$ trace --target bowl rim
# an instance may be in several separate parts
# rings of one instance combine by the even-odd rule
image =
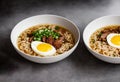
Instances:
[[[73,22],[69,19],[62,16],[50,14],[39,14],[41,15],[36,15],[28,17],[24,19],[19,22],[13,27],[11,32],[10,35],[10,39],[13,46],[18,52],[19,50],[19,54],[22,53],[23,54],[27,56],[35,58],[39,58],[43,59],[50,58],[61,57],[59,56],[65,55],[65,52],[67,54],[69,52],[73,49],[75,49],[77,46],[80,40],[80,31],[78,26]],[[55,17],[60,18],[69,22],[74,25],[74,26],[77,30],[78,34],[78,38],[75,44],[72,48],[67,51],[66,51],[63,53],[59,55],[53,56],[43,57],[37,56],[33,56],[29,54],[27,54],[23,52],[16,47],[12,41],[12,35],[13,31],[19,23],[20,23],[28,19],[35,17],[39,17],[40,16],[51,16]],[[17,44],[16,43],[16,45],[17,45]],[[74,50],[73,50],[73,51],[74,51]]]
[[[83,41],[86,47],[93,52],[98,55],[104,57],[114,59],[120,59],[120,57],[113,57],[104,55],[99,53],[94,50],[88,45],[86,44],[84,36],[85,36],[85,31],[88,27],[88,26],[94,22],[103,18],[110,17],[120,17],[120,15],[105,15],[107,16],[102,16],[97,18],[93,20],[89,23],[87,24],[83,32]],[[91,53],[91,54],[95,55],[92,53]],[[102,28],[102,27],[101,26],[101,28]]]

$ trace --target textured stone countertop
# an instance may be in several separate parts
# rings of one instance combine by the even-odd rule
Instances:
[[[86,48],[83,42],[82,35],[84,29],[87,24],[93,20],[99,17],[107,15],[120,15],[120,0],[72,0],[74,1],[66,0],[1,0],[0,3],[0,82],[120,82],[120,65],[117,65],[106,63],[94,57]],[[81,34],[81,39],[77,48],[70,56],[63,60],[59,62],[51,64],[39,64],[31,62],[25,59],[18,54],[13,47],[10,41],[10,33],[12,29],[17,23],[25,18],[35,15],[39,15],[40,14],[53,14],[63,16],[71,20],[79,27]]]

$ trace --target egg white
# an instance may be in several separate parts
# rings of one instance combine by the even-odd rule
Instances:
[[[37,47],[40,43],[41,44],[46,42],[34,41],[31,43],[31,47],[35,53],[36,52],[38,55],[43,56],[51,56],[55,54],[56,53],[56,49],[51,45],[52,48],[53,49],[46,52],[43,52],[37,49]]]
[[[107,37],[107,41],[109,45],[116,48],[120,48],[120,46],[116,45],[111,42],[112,37],[114,37],[116,35],[120,35],[120,34],[112,33],[110,33]]]

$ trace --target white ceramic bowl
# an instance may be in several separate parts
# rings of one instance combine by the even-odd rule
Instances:
[[[36,15],[38,16],[33,16],[25,19],[18,23],[13,29],[11,33],[11,41],[14,47],[19,54],[25,58],[31,61],[38,63],[51,63],[59,61],[67,57],[74,51],[78,44],[80,39],[80,33],[78,28],[74,23],[67,19],[63,17],[54,15]],[[75,38],[75,44],[73,48],[72,48],[68,51],[62,54],[57,56],[47,57],[29,56],[31,55],[27,54],[26,54],[19,50],[17,45],[17,41],[18,37],[20,34],[22,32],[26,29],[32,26],[40,24],[56,24],[64,27],[70,30],[73,34]]]
[[[89,44],[89,40],[92,33],[93,35],[93,32],[97,31],[96,30],[101,28],[102,27],[110,25],[120,25],[120,16],[103,16],[105,17],[101,17],[92,21],[92,22],[88,24],[84,30],[83,35],[83,39],[86,46],[91,53],[96,57],[101,60],[105,61],[106,62],[119,64],[120,62],[120,57],[111,57],[105,56],[96,52],[92,50]]]

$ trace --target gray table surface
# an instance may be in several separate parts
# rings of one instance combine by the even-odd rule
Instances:
[[[83,43],[82,34],[85,27],[89,22],[99,17],[106,15],[120,15],[120,1],[118,0],[72,0],[74,1],[66,0],[18,0],[1,0],[0,3],[0,82],[120,82],[120,65],[117,65],[106,63],[97,59],[90,53],[88,51]],[[17,23],[25,18],[35,15],[39,15],[37,14],[53,14],[63,16],[71,20],[79,27],[81,34],[81,39],[77,48],[69,57],[59,62],[51,64],[46,64],[48,65],[34,63],[27,60],[20,56],[14,49],[10,41],[10,33],[12,29]]]

